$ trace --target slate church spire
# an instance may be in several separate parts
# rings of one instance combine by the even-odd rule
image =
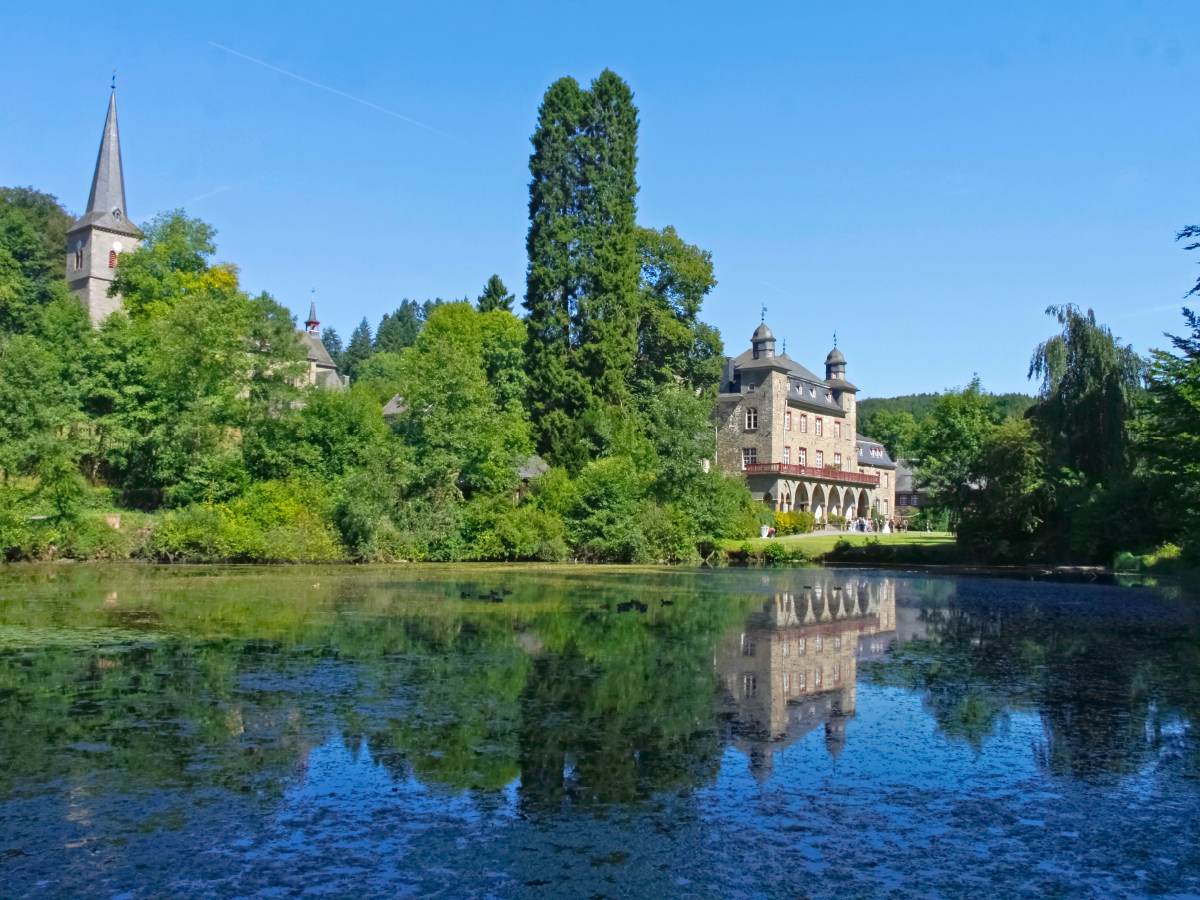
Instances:
[[[114,88],[111,96],[85,213],[67,233],[67,275],[70,288],[88,309],[93,325],[97,327],[106,316],[121,305],[119,297],[108,297],[108,290],[115,276],[119,255],[140,246],[140,232],[128,220]]]

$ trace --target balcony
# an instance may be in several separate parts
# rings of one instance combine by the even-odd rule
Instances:
[[[746,475],[777,474],[822,479],[837,482],[879,486],[879,476],[860,473],[853,473],[829,467],[824,468],[777,463],[754,463],[745,465],[744,470]]]

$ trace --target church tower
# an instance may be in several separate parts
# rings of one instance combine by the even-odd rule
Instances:
[[[66,275],[70,289],[87,308],[94,328],[122,304],[119,297],[109,297],[107,292],[114,279],[119,255],[140,246],[140,231],[128,221],[116,111],[114,90],[111,96],[86,211],[67,233],[67,256]]]

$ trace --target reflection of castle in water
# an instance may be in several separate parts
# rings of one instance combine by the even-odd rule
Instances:
[[[748,619],[742,631],[729,633],[720,648],[718,667],[725,689],[723,717],[730,727],[733,746],[750,756],[752,770],[760,780],[771,773],[773,752],[787,747],[820,725],[824,725],[826,746],[835,756],[844,745],[846,721],[855,714],[857,660],[882,656],[896,633],[895,583],[891,578],[859,579],[831,571],[811,574],[796,591],[779,593]]]

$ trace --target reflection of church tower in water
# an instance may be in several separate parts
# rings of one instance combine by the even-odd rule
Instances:
[[[790,745],[823,724],[826,747],[835,757],[846,743],[846,721],[855,715],[857,661],[883,654],[895,629],[895,590],[892,578],[858,579],[831,572],[814,572],[798,590],[778,594],[747,620],[743,630],[726,635],[717,663],[726,694],[723,716],[732,730],[733,746],[750,756],[752,772],[761,780],[771,775],[773,753]]]

